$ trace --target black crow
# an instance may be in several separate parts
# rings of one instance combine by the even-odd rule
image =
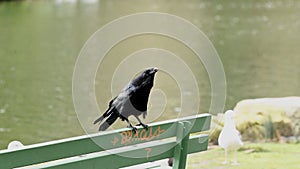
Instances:
[[[132,125],[128,119],[128,117],[132,115],[138,120],[140,125],[147,129],[148,126],[142,123],[139,117],[142,114],[144,119],[147,114],[147,108],[148,100],[151,88],[153,87],[153,83],[155,74],[158,70],[156,67],[147,69],[140,75],[131,81],[129,83],[121,92],[121,93],[109,102],[109,107],[101,117],[94,121],[94,124],[100,123],[99,131],[103,131],[107,129],[111,125],[114,123],[117,118],[119,118],[123,121],[126,120],[128,124],[128,127],[132,128],[135,133],[136,128]],[[102,122],[105,118],[106,120]]]

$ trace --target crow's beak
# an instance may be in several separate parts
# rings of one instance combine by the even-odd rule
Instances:
[[[153,73],[156,73],[158,70],[158,68],[156,67],[153,68]]]

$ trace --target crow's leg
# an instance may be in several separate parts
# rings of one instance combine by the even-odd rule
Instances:
[[[137,116],[135,116],[136,118],[139,122],[140,123],[136,125],[138,126],[142,126],[144,129],[148,130],[148,125],[145,124],[141,122],[140,118]]]
[[[128,126],[127,127],[132,129],[132,130],[135,134],[137,130],[137,128],[132,125],[128,119],[128,118],[123,117],[124,121],[125,119],[128,124]]]

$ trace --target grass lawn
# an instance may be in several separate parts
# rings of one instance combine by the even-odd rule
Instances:
[[[228,164],[225,165],[221,163],[224,161],[224,150],[219,147],[209,147],[209,150],[204,152],[189,155],[188,160],[188,169],[221,169],[257,169],[280,169],[284,168],[293,169],[299,169],[300,167],[299,156],[300,158],[300,144],[289,144],[267,143],[250,143],[245,145],[237,152],[237,158],[239,165],[235,166]],[[229,157],[230,161],[233,157],[233,153],[230,153]]]

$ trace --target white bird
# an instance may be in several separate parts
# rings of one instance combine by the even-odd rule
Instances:
[[[19,141],[13,141],[11,142],[10,142],[7,149],[10,150],[14,150],[19,149],[25,146]]]
[[[235,112],[231,110],[227,110],[224,115],[225,117],[224,126],[219,136],[218,141],[219,145],[225,150],[225,160],[223,163],[223,164],[227,164],[228,162],[227,160],[229,151],[234,151],[234,158],[232,162],[233,165],[238,165],[236,158],[236,152],[243,144],[242,139],[241,141],[241,136],[238,130],[236,129],[235,124],[233,117],[235,116]]]

